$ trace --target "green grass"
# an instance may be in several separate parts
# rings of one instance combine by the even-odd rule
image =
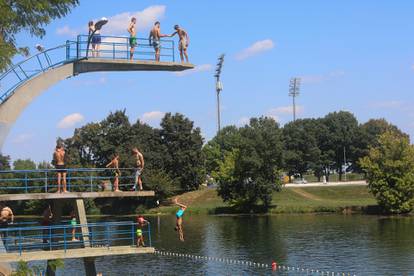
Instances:
[[[350,209],[358,211],[364,209],[370,205],[376,205],[376,201],[368,191],[366,186],[339,186],[335,187],[316,187],[294,188],[284,188],[280,193],[274,193],[272,203],[273,205],[268,213],[301,213],[324,212],[342,212]],[[206,214],[229,213],[234,213],[234,210],[224,202],[217,195],[216,190],[210,189],[202,189],[202,190],[186,193],[180,196],[180,201],[189,206],[187,212],[194,214]],[[176,211],[176,206],[162,206],[162,207],[150,210],[149,213],[166,213],[170,214]]]

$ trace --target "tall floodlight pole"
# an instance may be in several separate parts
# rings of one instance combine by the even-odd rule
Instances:
[[[219,132],[221,128],[220,121],[220,92],[221,92],[223,88],[222,84],[220,80],[221,71],[224,60],[224,54],[222,54],[218,59],[218,61],[216,69],[216,73],[214,76],[216,79],[216,87],[217,105],[217,120],[218,132]]]
[[[295,99],[299,94],[300,89],[300,85],[301,79],[297,77],[290,79],[289,94],[289,96],[292,96],[293,102],[293,121],[297,120],[296,119],[296,106]]]

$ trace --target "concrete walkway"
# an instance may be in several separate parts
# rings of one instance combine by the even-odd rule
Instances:
[[[357,181],[337,182],[328,182],[325,184],[322,182],[315,182],[304,184],[297,184],[289,183],[284,185],[284,187],[288,188],[303,187],[325,187],[344,186],[360,186],[367,185],[367,182],[364,180],[359,180],[361,181]]]

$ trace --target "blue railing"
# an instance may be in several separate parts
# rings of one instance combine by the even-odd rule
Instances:
[[[17,252],[21,255],[24,252],[46,250],[64,250],[65,252],[70,249],[81,248],[88,242],[91,247],[105,247],[109,248],[113,246],[137,246],[137,237],[136,232],[138,225],[132,222],[106,222],[102,223],[94,223],[71,225],[35,226],[36,227],[14,227],[11,225],[7,228],[0,229],[0,234],[7,253],[13,252]],[[146,246],[152,247],[150,223],[142,228],[142,232]],[[88,226],[89,231],[89,235],[83,236],[81,229]]]
[[[14,92],[17,88],[28,80],[47,70],[57,67],[63,64],[86,58],[88,35],[78,35],[77,41],[68,41],[64,44],[44,51],[36,54],[12,66],[6,71],[0,75],[0,104],[4,103]],[[87,58],[120,59],[130,60],[130,44],[129,37],[109,36],[101,36],[100,50],[96,52],[96,57],[92,52],[92,44],[90,44]],[[155,61],[155,52],[153,46],[149,44],[149,39],[137,38],[138,45],[135,48],[133,60],[149,60]],[[160,61],[175,62],[174,40],[161,39]]]
[[[131,46],[129,37],[113,36],[101,36],[101,43],[95,45],[99,46],[99,50],[93,51],[91,42],[88,53],[88,58],[119,59],[130,60],[130,52]],[[76,41],[68,41],[69,48],[68,46],[66,59],[79,59],[87,57],[86,56],[88,40],[88,35],[78,35]],[[155,61],[155,51],[153,46],[149,44],[149,39],[137,38],[137,44],[134,49],[133,60],[144,60]],[[160,61],[175,62],[174,40],[161,39],[160,52]]]
[[[57,189],[57,169],[41,169],[37,170],[12,170],[0,171],[0,193],[42,193],[55,192]],[[67,168],[66,173],[67,191],[72,192],[87,192],[110,191],[113,189],[113,183],[115,179],[114,169],[108,168]],[[126,190],[132,188],[135,182],[135,173],[136,169],[132,168],[119,168],[120,176],[118,176],[119,184],[119,188]],[[61,188],[64,186],[61,183]]]

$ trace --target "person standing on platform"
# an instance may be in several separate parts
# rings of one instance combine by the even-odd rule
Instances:
[[[120,170],[119,169],[119,154],[117,153],[116,152],[111,162],[106,165],[106,168],[110,168],[114,169],[112,170],[114,178],[114,190],[115,192],[119,192],[119,177],[121,174]]]
[[[65,193],[67,192],[66,181],[66,175],[67,171],[65,167],[65,151],[62,145],[60,144],[58,145],[57,145],[54,153],[53,158],[54,163],[57,170],[57,181],[58,183],[57,188],[57,192],[60,193],[61,191],[61,184],[63,184],[63,192]]]
[[[155,51],[155,61],[160,61],[160,57],[161,43],[160,38],[163,37],[170,37],[169,35],[161,34],[160,27],[160,23],[158,20],[154,25],[150,32],[149,37],[149,42],[150,46],[153,46]]]
[[[177,34],[178,34],[179,38],[179,42],[178,46],[180,53],[181,63],[185,62],[184,61],[184,56],[187,63],[189,62],[188,57],[187,50],[189,43],[190,40],[187,32],[178,25],[175,25],[174,27],[175,31],[172,35],[171,33],[171,37]]]
[[[10,207],[6,206],[4,202],[0,202],[0,229],[3,230],[7,229],[9,225],[14,223],[14,215],[12,210]],[[2,237],[1,237],[3,241],[4,246],[6,247],[7,237],[7,231],[3,232],[0,232]]]
[[[53,215],[50,204],[48,204],[46,208],[44,210],[42,215],[42,219],[41,224],[44,228],[42,232],[43,232],[43,243],[48,243],[50,234],[49,232],[51,231],[50,228],[53,216]]]
[[[130,48],[130,60],[134,59],[133,58],[135,47],[137,46],[136,29],[136,18],[134,17],[133,16],[127,30],[129,32],[130,36],[129,40]]]
[[[137,147],[134,147],[132,151],[135,158],[136,169],[135,172],[135,182],[133,187],[132,190],[136,191],[137,189],[137,185],[139,186],[139,190],[143,191],[142,181],[142,177],[141,177],[144,167],[144,157],[143,155]]]

